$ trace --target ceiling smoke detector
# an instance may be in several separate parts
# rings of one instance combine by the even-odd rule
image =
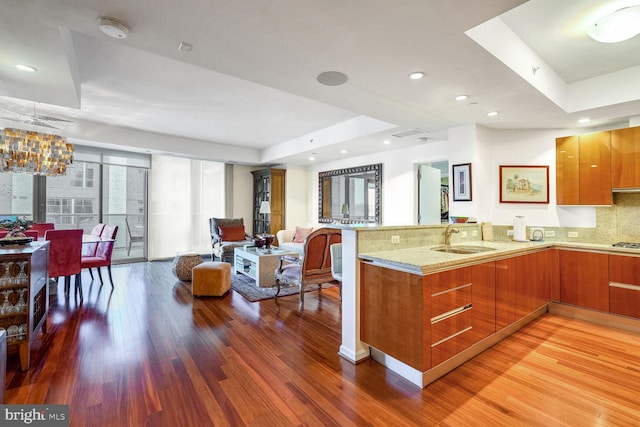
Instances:
[[[129,31],[129,27],[125,23],[114,18],[106,17],[101,17],[98,21],[98,25],[100,30],[107,35],[114,38],[123,39],[127,37]]]

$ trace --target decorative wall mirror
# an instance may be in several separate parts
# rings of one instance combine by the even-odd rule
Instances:
[[[368,223],[381,224],[381,217],[380,213],[381,201],[382,163],[364,166],[321,172],[319,174],[319,223],[330,223],[335,222],[351,224],[356,223]]]

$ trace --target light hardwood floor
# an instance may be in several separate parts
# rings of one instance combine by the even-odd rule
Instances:
[[[84,274],[84,302],[61,296],[52,304],[49,320],[50,332],[36,341],[32,355],[32,369],[21,373],[17,354],[8,358],[6,403],[36,403],[69,404],[72,426],[350,426],[519,426],[640,426],[640,335],[548,314],[422,390],[372,360],[355,365],[339,357],[341,309],[336,288],[306,295],[304,312],[298,311],[297,296],[251,303],[233,292],[221,298],[193,299],[187,286],[174,278],[167,261],[113,266],[115,290],[108,283],[101,287]]]

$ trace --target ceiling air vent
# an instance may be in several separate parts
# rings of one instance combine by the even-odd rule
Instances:
[[[424,131],[419,129],[411,129],[413,130],[409,130],[392,134],[392,136],[399,138],[403,138],[420,134],[424,133]]]

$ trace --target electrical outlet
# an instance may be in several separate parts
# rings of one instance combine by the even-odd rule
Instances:
[[[391,238],[391,243],[395,244],[399,244],[400,242],[400,236],[398,235],[392,235]]]
[[[473,237],[477,237],[478,235],[478,231],[476,230],[472,230],[471,232],[471,236]]]
[[[467,231],[462,231],[461,234],[461,238],[467,238]]]
[[[568,232],[567,234],[569,238],[578,238],[579,234],[579,233],[574,231],[572,232]]]
[[[555,237],[555,231],[553,230],[545,230],[545,234],[544,232],[545,237]]]
[[[507,230],[507,236],[513,236],[513,229],[509,229],[511,230]]]

